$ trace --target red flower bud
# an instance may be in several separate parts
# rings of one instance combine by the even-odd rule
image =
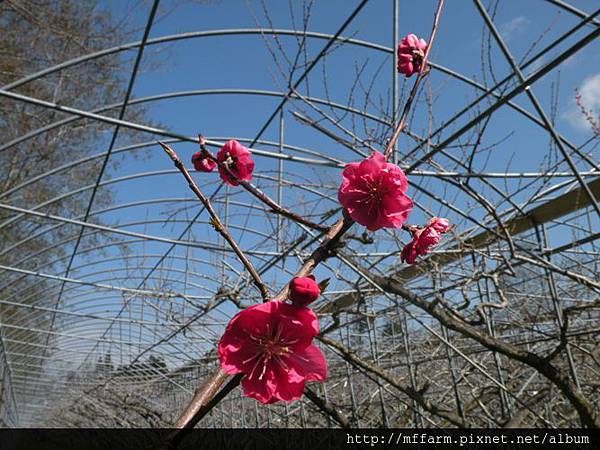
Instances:
[[[431,248],[439,243],[442,237],[442,234],[449,231],[450,227],[448,219],[443,218],[433,217],[427,223],[425,227],[416,229],[412,231],[413,235],[412,239],[403,249],[401,253],[401,261],[410,264],[414,264],[417,257],[428,254]]]
[[[413,34],[410,34],[402,39],[397,48],[397,56],[398,60],[397,65],[397,71],[405,75],[407,78],[414,74],[422,71],[423,58],[427,48],[427,43]]]
[[[214,160],[210,158],[210,154],[207,152],[202,150],[193,154],[192,159],[192,163],[197,171],[204,172],[210,172],[214,169],[217,164]]]
[[[295,306],[306,306],[316,300],[320,294],[320,288],[315,280],[314,276],[310,275],[306,277],[294,277],[290,283],[289,290],[289,298]]]

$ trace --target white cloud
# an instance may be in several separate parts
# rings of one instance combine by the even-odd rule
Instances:
[[[523,16],[518,16],[504,23],[500,27],[500,33],[506,42],[510,41],[514,35],[525,29],[530,24],[530,20]]]
[[[597,122],[599,119],[598,114],[600,110],[600,73],[586,78],[578,89],[581,96],[581,103],[588,112],[592,114]],[[561,116],[570,123],[574,127],[579,130],[586,131],[591,129],[591,125],[577,104],[575,98],[573,98],[568,109]]]

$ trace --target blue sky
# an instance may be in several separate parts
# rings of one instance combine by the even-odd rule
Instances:
[[[167,62],[159,69],[142,72],[136,83],[134,97],[193,89],[262,89],[280,92],[282,80],[261,36],[225,36],[183,40],[149,48],[144,59],[147,64],[155,58]],[[151,116],[170,129],[184,134],[193,135],[200,130],[208,136],[240,136],[253,138],[279,100],[275,98],[263,99],[253,96],[229,96],[224,95],[177,99],[158,102],[151,107]],[[595,42],[562,64],[561,68],[536,83],[534,91],[546,108],[550,107],[551,87],[560,82],[557,124],[560,132],[577,142],[589,135],[582,117],[573,105],[574,87],[583,88],[589,108],[597,108],[600,101],[598,74],[600,70],[599,46]],[[524,2],[501,2],[495,20],[516,59],[520,60],[534,42],[544,33],[534,49],[539,50],[578,22],[576,17],[541,0],[528,0]],[[482,21],[470,1],[448,2],[442,19],[438,37],[432,56],[433,61],[482,82],[480,56]],[[253,28],[257,25],[251,13],[256,13],[260,24],[268,26],[258,2],[225,0],[193,2],[176,7],[173,12],[153,26],[151,38],[191,31],[240,28]],[[356,65],[367,63],[363,78],[367,83],[380,68],[374,89],[375,94],[389,99],[391,64],[390,55],[355,47],[341,48],[327,59],[329,94],[334,101],[345,103],[354,75]],[[373,0],[363,9],[344,34],[391,47],[391,1]],[[441,74],[434,73],[430,79],[432,92],[437,98],[434,108],[435,119],[438,125],[473,97],[473,90]],[[517,153],[525,146],[530,147],[535,129],[527,124],[520,128],[512,111],[501,110],[494,118],[487,135],[490,141],[504,138],[509,130],[515,133],[510,137],[510,151],[502,151],[504,156]],[[332,0],[316,3],[309,27],[311,31],[330,33],[335,31],[358,2]],[[401,1],[399,26],[400,36],[410,32],[428,36],[435,2],[423,1],[416,7]],[[287,119],[286,138],[291,143],[303,143],[310,147],[325,141],[303,127]],[[274,28],[292,29],[287,2],[272,1],[267,3]],[[500,78],[509,73],[509,66],[492,42],[494,72]],[[318,65],[311,77],[310,95],[324,96],[320,83],[322,66]],[[537,170],[540,158],[521,158],[515,170]],[[533,65],[535,69],[592,28],[586,27],[572,39]],[[141,27],[150,4],[137,8],[135,17]],[[312,39],[309,43],[309,53],[315,55],[326,42]],[[295,39],[285,36],[281,41],[291,56],[295,48]],[[592,11],[596,1],[572,2],[582,10]],[[424,131],[427,125],[418,114],[412,131]],[[265,134],[266,139],[276,140],[279,133],[274,123]],[[351,160],[353,155],[332,149],[341,160]],[[507,157],[497,158],[497,169],[506,168]],[[515,101],[531,111],[526,97],[521,96]],[[162,2],[161,10],[171,10],[172,2]],[[107,2],[112,8],[123,2]]]
[[[276,45],[272,37],[230,35],[179,40],[147,48],[133,92],[133,98],[190,90],[227,89],[258,89],[276,92],[286,88],[265,43]],[[170,131],[190,136],[201,132],[211,139],[234,137],[252,139],[279,102],[279,98],[242,95],[207,95],[175,98],[148,104],[148,117]],[[355,46],[340,47],[315,68],[301,92],[346,105],[358,67],[364,67],[361,78],[364,87],[372,83],[372,103],[366,104],[359,88],[354,98],[354,107],[377,116],[380,101],[386,108],[390,101],[392,66],[391,54]],[[580,88],[589,109],[600,109],[600,45],[595,41],[531,87],[544,106],[550,111],[553,90],[558,87],[556,129],[578,145],[591,135],[573,104],[575,86]],[[487,171],[535,172],[557,155],[549,146],[549,135],[506,106],[493,115],[481,145],[496,147],[476,158],[475,167]],[[151,39],[186,32],[256,27],[253,11],[262,26],[269,27],[259,2],[236,0],[183,2],[161,1],[160,20],[152,27]],[[542,0],[501,1],[494,20],[518,62],[534,44],[533,54],[578,23],[578,18]],[[481,72],[481,38],[483,22],[470,0],[447,1],[431,60],[482,83],[493,84],[489,73]],[[428,108],[422,97],[418,103],[410,130],[423,136],[430,127],[436,128],[477,95],[473,88],[434,70],[425,84],[433,99],[433,123],[428,122]],[[337,206],[335,196],[340,170],[285,162],[285,179],[304,183],[306,189],[285,188],[283,205],[293,207],[299,202],[313,199],[314,212],[323,212]],[[135,179],[113,185],[117,203],[173,197],[192,198],[186,185],[177,173]],[[115,225],[149,219],[158,221],[154,224],[130,226],[126,229],[175,239],[183,229],[184,223],[165,224],[159,222],[182,205],[174,202],[157,205],[146,205],[101,215],[103,222]],[[371,0],[343,34],[392,48],[392,1]],[[285,112],[285,142],[290,145],[314,149],[343,162],[357,161],[357,155],[296,121],[290,114],[295,102]],[[313,32],[334,33],[359,1],[329,0],[316,2],[308,29]],[[400,2],[399,35],[413,33],[428,38],[435,5],[435,1]],[[123,163],[107,176],[114,178],[138,173],[172,169],[172,165],[156,144],[148,149],[148,159],[138,160],[129,152],[117,157]],[[229,205],[232,232],[246,250],[260,243],[260,239],[233,227],[247,225],[267,235],[274,233],[272,220],[259,215],[248,216],[246,207]],[[431,213],[448,216],[460,231],[475,226],[436,202],[411,189],[408,193],[423,205],[412,214],[410,223],[422,223]],[[466,200],[435,179],[416,177],[410,178],[463,210],[470,207]],[[259,176],[273,176],[278,164],[276,159],[256,156],[256,183],[273,196],[277,195],[272,182]],[[274,28],[293,29],[287,1],[266,1]],[[493,42],[491,61],[498,79],[511,72],[507,63]],[[189,239],[218,243],[218,239],[206,224],[198,223]],[[163,254],[167,245],[148,241],[142,245],[132,245],[133,253]],[[131,25],[143,28],[150,8],[150,1],[136,6]],[[527,71],[537,68],[592,29],[587,26]],[[208,195],[218,186],[217,174],[195,175]],[[271,270],[265,277],[275,290],[288,279],[281,270]],[[108,1],[101,4],[119,18],[127,2]],[[280,38],[286,53],[293,57],[298,44],[293,36]],[[186,163],[196,148],[190,144],[176,144],[175,148]],[[237,188],[229,191],[231,201],[250,203],[255,201]],[[308,55],[316,55],[327,41],[311,38],[307,44]],[[308,192],[316,181],[326,183],[325,200]],[[277,119],[263,135],[263,139],[276,142],[279,134]],[[599,5],[595,0],[570,2],[588,13]],[[378,251],[384,251],[395,244],[391,237],[382,233]],[[374,123],[355,122],[357,132],[363,139]],[[403,136],[399,142],[400,155],[415,145],[412,140]],[[211,266],[198,263],[197,272],[214,279]],[[294,225],[287,226],[283,236],[289,241],[300,232]],[[135,288],[140,279],[118,280],[116,271],[113,282]],[[317,277],[336,276],[335,270],[322,266]],[[193,257],[215,260],[209,252],[193,250]],[[514,101],[530,111],[534,110],[522,94]],[[185,270],[182,260],[169,261],[165,267]],[[532,192],[525,190],[513,199],[524,202]],[[399,89],[409,89],[412,82],[399,78]],[[256,149],[276,152],[277,148],[257,144]],[[150,256],[143,266],[151,267],[159,258]],[[445,167],[453,167],[445,157],[435,159]],[[485,217],[483,209],[470,211],[474,217]],[[293,271],[297,261],[288,261],[285,271]],[[184,257],[187,250],[181,246],[173,255]],[[172,271],[169,276],[181,280],[182,272]],[[341,282],[332,284],[332,290],[348,286]],[[88,268],[77,272],[78,277],[94,271]],[[215,284],[204,279],[196,279],[197,284]],[[448,149],[453,154],[461,158],[459,149]],[[346,118],[343,125],[352,128],[353,122]],[[240,268],[233,258],[228,258],[233,267]],[[223,215],[225,204],[216,203]],[[573,237],[556,235],[557,241]],[[115,263],[107,263],[104,268],[116,268]],[[197,295],[204,295],[196,288],[189,289]],[[198,206],[186,213],[193,217]],[[224,269],[233,280],[235,272]],[[297,15],[300,2],[293,2]],[[517,188],[508,180],[509,191]],[[497,203],[499,211],[508,205]],[[326,73],[327,91],[322,83]],[[172,10],[165,18],[161,13]],[[591,169],[580,163],[582,170]]]
[[[161,68],[141,72],[135,85],[134,98],[186,90],[224,89],[261,89],[280,92],[285,87],[262,37],[255,36],[224,36],[181,40],[164,45],[150,47],[143,58],[146,65],[155,60],[164,61]],[[200,131],[211,137],[254,137],[280,99],[243,95],[213,95],[181,98],[156,102],[150,106],[150,116],[168,129],[192,136]],[[587,124],[574,104],[574,87],[579,87],[589,108],[597,109],[600,102],[600,63],[598,43],[592,43],[534,85],[533,89],[545,108],[550,111],[553,88],[558,92],[556,129],[577,144],[590,136]],[[542,0],[528,0],[524,2],[500,2],[494,21],[519,62],[534,44],[532,55],[576,24],[578,18]],[[481,82],[493,83],[489,74],[482,74],[480,52],[483,23],[471,1],[447,2],[438,33],[431,60]],[[545,157],[549,156],[547,134],[510,109],[503,108],[492,119],[483,139],[487,145],[499,142],[485,168],[489,171],[538,171]],[[253,13],[261,25],[268,27],[259,2],[225,0],[182,3],[161,2],[161,11],[174,9],[172,13],[155,24],[150,37],[156,37],[195,31],[257,27]],[[354,80],[356,67],[365,64],[362,80],[367,85],[378,72],[373,85],[373,101],[389,101],[391,80],[391,55],[354,46],[339,49],[326,59],[328,94],[333,101],[344,104]],[[373,0],[363,9],[343,35],[391,47],[391,1]],[[429,80],[429,88],[435,98],[433,109],[434,127],[442,123],[475,96],[474,89],[434,71]],[[295,121],[286,113],[285,137],[289,144],[319,149],[326,145],[328,155],[343,161],[354,161],[357,156]],[[359,2],[330,0],[316,2],[309,26],[310,31],[333,33]],[[416,7],[407,2],[400,2],[399,31],[401,36],[411,32],[428,37],[435,1],[422,1]],[[274,28],[291,29],[292,25],[287,1],[266,2]],[[422,101],[417,107],[411,131],[424,135],[428,129],[427,111]],[[501,78],[511,72],[508,65],[492,41],[492,63],[496,77]],[[312,97],[325,97],[322,81],[323,65],[318,65],[312,73],[309,92]],[[529,73],[592,29],[587,27],[524,72]],[[150,5],[146,4],[136,9],[135,20],[143,27]],[[259,167],[265,172],[276,169],[276,160],[258,157]],[[280,42],[292,57],[296,47],[295,38],[285,37]],[[148,170],[166,167],[159,154],[147,161]],[[309,54],[315,55],[326,41],[315,39],[308,43]],[[262,137],[275,142],[278,136],[277,120]],[[590,13],[598,3],[591,1],[579,1],[572,4]],[[333,184],[337,183],[338,170],[318,171]],[[311,168],[292,163],[293,171],[311,176]],[[526,97],[521,95],[514,101],[533,112]],[[357,99],[356,106],[374,114],[378,113],[373,104],[366,107]],[[413,146],[410,140],[402,138],[399,145],[400,152]],[[182,156],[189,157],[194,147],[183,145]],[[107,2],[117,15],[122,2]],[[140,165],[129,167],[134,171],[140,170]],[[409,86],[400,78],[400,87]],[[297,15],[299,2],[294,2]]]

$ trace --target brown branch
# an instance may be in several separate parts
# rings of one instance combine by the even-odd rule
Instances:
[[[236,181],[241,186],[261,201],[271,208],[273,212],[295,221],[315,230],[323,232],[327,231],[329,227],[315,223],[281,206],[259,189],[250,183],[246,181],[238,179],[233,171],[226,165],[220,162],[206,149],[204,137],[200,134],[198,137],[201,149],[204,150],[210,159],[217,163],[218,166],[226,171],[229,177]]]
[[[427,312],[447,327],[475,340],[488,349],[504,354],[510,358],[521,362],[533,368],[557,386],[578,412],[582,422],[586,426],[592,428],[600,428],[600,421],[593,407],[582,393],[576,387],[568,377],[546,359],[526,350],[521,349],[514,345],[480,332],[477,328],[459,320],[447,312],[437,307],[437,303],[431,303],[402,286],[397,280],[382,277],[372,274],[368,276],[380,287],[387,292],[399,295],[412,304]]]
[[[330,338],[321,335],[316,338],[325,344],[337,350],[345,360],[381,378],[391,385],[405,394],[410,398],[415,401],[427,411],[446,420],[459,427],[465,427],[466,425],[463,419],[456,414],[450,411],[442,409],[425,398],[421,390],[416,390],[409,386],[404,385],[391,374],[377,366],[361,358],[353,352],[349,350],[342,344]]]
[[[192,402],[189,403],[175,423],[174,428],[192,428],[203,416],[203,409],[209,404],[211,399],[218,393],[220,388],[230,375],[225,374],[220,368],[209,378],[207,382],[196,389]]]
[[[304,391],[304,395],[310,400],[323,412],[327,415],[331,417],[343,428],[350,428],[350,422],[348,418],[334,407],[333,405],[322,398],[318,395],[312,390],[307,386]]]
[[[175,425],[176,430],[167,438],[166,449],[175,449],[181,441],[194,426],[215,406],[229,394],[233,389],[239,385],[244,374],[238,374],[232,377],[226,385],[219,391],[219,388],[228,376],[219,369],[220,376],[210,380],[210,386],[203,385],[197,389],[193,400],[178,420]],[[320,410],[331,417],[343,428],[350,428],[350,422],[348,418],[331,404],[322,398],[308,387],[306,387],[304,393],[308,399],[314,403]]]
[[[328,231],[329,227],[325,225],[321,225],[311,221],[281,206],[259,189],[246,181],[240,181],[240,185],[253,195],[272,209],[272,212],[276,213],[282,216],[304,225],[312,229],[322,232]]]
[[[344,211],[343,216],[330,228],[320,246],[315,249],[311,255],[306,259],[300,269],[296,272],[295,277],[303,277],[309,275],[319,263],[334,255],[341,243],[341,239],[354,223],[354,222]],[[283,301],[287,299],[288,291],[287,283],[273,299],[276,301]]]
[[[158,142],[173,162],[175,166],[184,176],[190,188],[196,195],[202,203],[211,217],[211,223],[215,230],[221,234],[235,252],[237,256],[248,271],[252,277],[255,285],[259,291],[264,302],[269,300],[269,293],[267,287],[262,281],[259,274],[245,255],[228,231],[226,227],[221,221],[211,204],[209,199],[203,194],[181,161],[177,154],[168,146],[162,142]]]
[[[239,384],[244,374],[238,374],[232,377],[223,389],[219,390],[220,387],[229,376],[219,368],[215,373],[207,382],[196,389],[194,397],[177,420],[173,428],[178,428],[167,438],[164,450],[169,450],[176,449],[178,445],[191,429],[215,406]]]
[[[210,400],[228,376],[219,368],[213,374],[206,383],[197,389],[194,397],[177,421],[175,427],[180,428],[186,428],[195,424],[217,403]],[[304,262],[301,268],[296,272],[295,276],[300,277],[309,275],[318,264],[334,254],[341,243],[341,239],[354,223],[344,210],[342,217],[328,229],[323,241]],[[263,202],[269,201],[273,204],[267,203],[275,211],[291,219],[310,226],[305,219],[281,207],[249,183],[240,182],[241,185]],[[403,110],[399,125],[387,147],[392,148],[404,126],[419,84],[425,73],[419,73],[412,90]],[[429,44],[424,56],[423,63],[424,68],[437,30],[440,16],[444,0],[439,0]],[[178,168],[184,174],[193,191],[196,186],[179,159],[172,158]],[[286,300],[288,293],[288,285],[287,283],[275,297],[264,300],[282,301]],[[204,138],[199,136],[199,142],[202,147]],[[228,167],[224,166],[228,173],[234,177]],[[386,159],[391,151],[386,150]],[[318,229],[322,232],[322,226],[318,224]],[[161,144],[168,153],[166,145]],[[200,193],[200,200],[205,197]],[[175,152],[170,152],[176,157]],[[222,398],[229,392],[225,392]]]

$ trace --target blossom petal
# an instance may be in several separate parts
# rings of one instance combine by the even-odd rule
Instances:
[[[290,353],[286,359],[286,363],[297,372],[307,379],[305,381],[324,381],[327,376],[327,368],[325,359],[320,349],[316,346],[311,344],[302,351],[300,352]]]
[[[405,38],[406,43],[411,47],[415,48],[419,45],[419,41],[416,35],[412,34],[408,34]]]
[[[227,184],[234,186],[239,185],[239,181],[243,181],[252,179],[252,173],[254,169],[254,162],[252,159],[250,151],[236,140],[229,140],[222,147],[217,154],[217,159],[219,163],[219,173],[222,180]],[[228,166],[228,170],[221,166],[230,158],[235,162]]]
[[[405,245],[401,253],[401,261],[410,264],[414,264],[415,261],[417,256],[415,245],[413,240],[412,240],[407,244]]]
[[[344,166],[344,168],[342,172],[342,176],[345,178],[352,179],[356,177],[358,172],[358,170],[360,163],[349,163]]]
[[[342,183],[338,191],[338,199],[341,205],[347,208],[351,208],[355,204],[360,204],[365,203],[368,193],[367,186],[363,181],[359,179],[352,181],[348,179],[343,179]]]
[[[287,345],[295,351],[306,348],[311,342],[314,336],[318,335],[318,321],[316,315],[311,309],[304,307],[299,307],[281,302],[268,302],[271,303],[278,303],[277,327],[281,329],[281,333],[282,343]]]
[[[450,228],[449,220],[444,218],[434,217],[433,217],[427,222],[427,226],[432,228],[436,230],[437,232],[442,233],[446,233]]]
[[[251,336],[261,336],[270,334],[273,329],[271,324],[272,318],[271,312],[275,306],[268,303],[262,303],[264,304],[254,305],[241,311],[235,315],[229,323],[219,342],[217,350],[221,366],[226,373],[231,374],[243,372],[248,372],[255,363],[257,355],[259,351],[256,344],[251,338]]]
[[[347,210],[353,220],[360,224],[364,226],[370,231],[376,231],[382,227],[381,222],[381,216],[380,212],[379,207],[375,202],[369,202],[361,207],[355,208],[347,208]]]
[[[359,172],[361,176],[368,175],[372,176],[377,174],[381,172],[385,167],[386,163],[384,155],[379,152],[374,151],[370,156],[362,161],[359,166]]]
[[[278,399],[274,396],[274,394],[276,384],[274,371],[272,366],[268,364],[263,374],[261,370],[257,370],[250,374],[242,378],[241,385],[243,390],[244,396],[256,399],[258,401],[265,404],[272,403]]]
[[[235,374],[250,371],[253,365],[258,359],[262,357],[260,349],[252,343],[232,335],[232,333],[225,333],[220,340],[217,351],[219,358],[221,367],[226,374]]]
[[[406,191],[408,187],[408,182],[406,176],[401,168],[394,164],[390,163],[386,163],[385,171],[383,176],[384,180],[384,185],[392,187],[402,193]]]
[[[267,302],[248,307],[235,315],[228,324],[227,329],[239,334],[247,338],[250,335],[263,335],[271,333],[270,324],[270,320],[273,312],[278,306],[272,302]]]
[[[385,196],[382,201],[383,205],[384,216],[386,219],[386,226],[395,228],[401,226],[407,219],[412,209],[413,205],[412,200],[403,194],[396,196]]]
[[[276,380],[273,389],[273,397],[279,400],[288,402],[294,400],[300,399],[303,394],[305,383],[305,377],[300,376],[293,368],[285,368],[280,365],[274,369]]]

